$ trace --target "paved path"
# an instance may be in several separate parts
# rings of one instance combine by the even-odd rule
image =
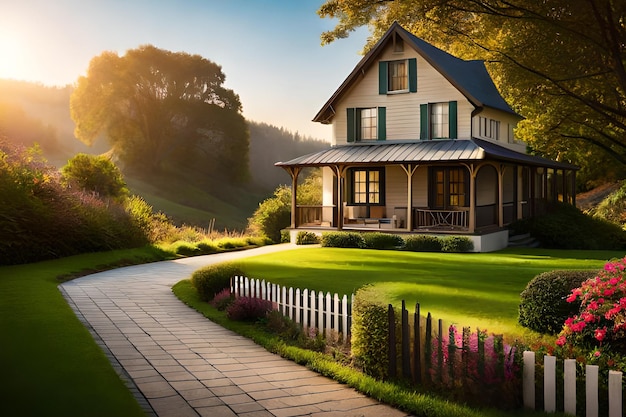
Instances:
[[[62,284],[60,288],[78,316],[90,330],[120,374],[129,381],[129,385],[148,414],[160,417],[211,416],[285,417],[292,416],[341,417],[345,416],[374,417],[386,416],[400,417],[406,414],[362,395],[354,390],[267,351],[254,343],[210,321],[178,300],[171,292],[171,286],[181,280],[189,277],[194,270],[212,263],[298,247],[289,245],[276,245],[245,251],[189,258],[123,268],[95,274]]]

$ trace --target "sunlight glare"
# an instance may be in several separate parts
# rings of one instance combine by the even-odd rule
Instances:
[[[25,61],[20,43],[18,39],[10,34],[0,31],[0,78],[6,78],[21,79],[25,70],[24,65]]]

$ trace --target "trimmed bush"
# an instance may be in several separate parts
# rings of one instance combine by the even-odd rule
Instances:
[[[556,270],[542,273],[533,278],[528,284],[520,296],[519,315],[519,323],[523,326],[541,333],[554,334],[560,332],[566,319],[578,313],[580,306],[580,302],[567,303],[566,299],[574,289],[579,287],[586,280],[595,276],[598,271],[580,270]]]
[[[244,274],[239,265],[235,263],[226,262],[207,266],[195,271],[192,275],[191,280],[193,285],[199,293],[200,298],[204,301],[210,301],[221,291],[230,287],[230,281],[232,276]]]
[[[468,252],[472,251],[474,247],[473,242],[470,238],[463,236],[451,236],[447,237],[441,238],[441,250],[444,252]]]
[[[539,241],[543,247],[561,249],[600,250],[620,250],[626,248],[626,232],[618,225],[605,220],[586,215],[577,208],[568,204],[560,203],[549,206],[549,213],[535,218],[522,220],[512,224],[509,228],[518,233],[529,233]]]
[[[322,247],[350,248],[364,248],[365,244],[363,236],[359,233],[353,232],[326,232],[322,234],[321,243]]]
[[[296,244],[299,245],[318,244],[320,241],[319,237],[314,233],[312,232],[303,231],[299,231],[296,236]]]
[[[429,235],[415,235],[413,236],[409,236],[404,239],[404,249],[409,251],[424,252],[440,252],[442,249],[442,243],[438,237]]]
[[[388,357],[388,304],[383,301],[385,297],[372,286],[364,286],[356,292],[352,311],[352,325],[351,346],[356,365],[362,367],[364,373],[378,379],[385,379],[388,375],[389,362]]]
[[[272,305],[271,301],[256,298],[244,297],[238,297],[226,309],[227,317],[232,320],[239,321],[254,321],[266,317],[268,313],[272,310]]]
[[[400,236],[386,233],[375,232],[373,233],[366,233],[362,235],[364,242],[365,248],[372,249],[378,249],[382,250],[389,249],[395,249],[399,247],[403,246],[404,242]]]

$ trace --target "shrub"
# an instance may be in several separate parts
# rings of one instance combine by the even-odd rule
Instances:
[[[205,255],[208,254],[212,254],[220,251],[217,245],[212,241],[208,239],[205,239],[197,243],[197,247],[201,254]]]
[[[404,242],[400,236],[386,233],[375,232],[373,233],[367,233],[363,234],[364,247],[370,249],[379,249],[383,250],[388,249],[395,249],[399,247],[403,246]]]
[[[67,185],[73,183],[77,185],[81,188],[89,192],[93,192],[104,198],[109,197],[120,201],[126,198],[128,194],[128,190],[122,174],[115,164],[107,156],[98,156],[79,153],[69,160],[67,164],[61,169],[64,181]]]
[[[588,354],[592,362],[601,362],[608,357],[620,357],[622,361],[617,361],[616,365],[621,365],[619,370],[624,371],[624,356],[626,356],[626,280],[624,272],[626,268],[626,258],[606,263],[604,269],[595,277],[584,281],[580,287],[573,290],[567,301],[573,303],[580,301],[580,313],[566,319],[556,344],[566,348],[577,348]]]
[[[239,321],[254,321],[265,317],[272,309],[272,305],[271,301],[256,298],[246,297],[238,297],[226,309],[227,317],[232,320]]]
[[[299,245],[318,244],[320,241],[319,237],[314,233],[312,232],[303,231],[299,231],[296,236],[296,244]]]
[[[450,236],[448,237],[441,238],[441,250],[444,252],[471,252],[474,248],[473,241],[469,237],[463,236]]]
[[[179,241],[180,242],[176,242],[171,246],[175,247],[175,253],[179,255],[186,256],[195,256],[201,254],[201,250],[195,245],[191,243]]]
[[[564,249],[599,250],[618,250],[626,248],[626,232],[618,225],[605,220],[586,215],[574,206],[562,203],[550,205],[548,214],[529,219],[522,220],[514,223],[509,227],[518,232],[529,233],[539,241],[543,247]]]
[[[230,287],[230,281],[232,276],[244,274],[239,265],[235,263],[227,262],[210,265],[195,271],[192,275],[191,280],[193,285],[198,292],[201,299],[205,301],[210,301],[220,292],[225,289]]]
[[[274,242],[280,242],[281,238],[281,230],[289,226],[291,221],[291,191],[290,187],[284,186],[280,186],[275,191],[273,196],[261,202],[248,222],[249,229],[260,235],[266,236]]]
[[[619,189],[618,189],[609,195],[597,206],[592,211],[592,215],[595,217],[619,224],[623,226],[626,225],[626,181],[623,181]]]
[[[371,286],[365,286],[358,290],[355,296],[352,313],[352,333],[351,337],[352,351],[356,364],[361,367],[365,373],[379,379],[387,378],[389,361],[388,356],[388,304],[384,302],[384,298],[376,288]]]
[[[352,248],[363,248],[365,244],[363,237],[360,233],[352,232],[326,232],[322,234],[321,243],[322,247]]]
[[[215,295],[212,301],[209,303],[219,311],[225,311],[228,306],[232,304],[235,299],[234,295],[233,295],[228,287]]]
[[[411,251],[422,252],[440,252],[442,249],[442,243],[438,237],[429,235],[416,235],[412,236],[409,236],[404,239],[404,246],[405,250]]]
[[[566,319],[579,311],[580,302],[566,302],[567,298],[575,288],[579,287],[584,281],[595,276],[598,271],[578,270],[557,270],[542,273],[534,277],[527,285],[520,295],[519,316],[518,320],[521,325],[541,333],[554,334],[560,332]]]

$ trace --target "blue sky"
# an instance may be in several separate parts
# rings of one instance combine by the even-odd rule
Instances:
[[[360,52],[369,33],[363,28],[349,37],[322,48],[319,35],[334,26],[333,20],[320,18],[316,12],[324,0],[18,0],[0,0],[0,77],[39,82],[45,85],[63,85],[75,83],[79,76],[85,75],[90,60],[104,51],[114,51],[122,55],[128,50],[146,44],[172,51],[198,54],[220,65],[226,76],[226,86],[240,95],[246,119],[271,124],[318,138],[330,140],[330,128],[310,121],[360,60]]]

